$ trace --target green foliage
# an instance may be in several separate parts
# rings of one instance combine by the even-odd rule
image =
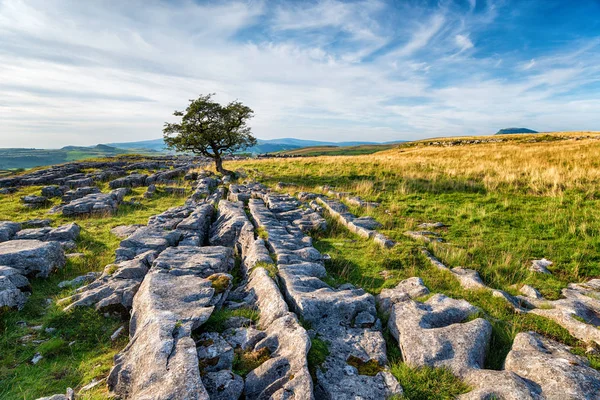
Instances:
[[[121,205],[115,216],[79,218],[75,220],[81,227],[81,235],[73,252],[81,252],[85,256],[67,259],[66,266],[46,279],[31,278],[32,294],[22,311],[6,310],[0,313],[0,398],[10,400],[37,398],[57,393],[64,393],[66,387],[77,388],[87,384],[94,378],[100,379],[106,377],[113,364],[113,356],[127,344],[127,335],[122,335],[114,343],[109,336],[124,322],[117,318],[106,318],[92,308],[78,308],[66,314],[55,301],[75,293],[73,288],[58,289],[57,283],[68,280],[91,271],[100,271],[114,260],[114,253],[121,240],[110,233],[111,227],[128,224],[145,224],[150,216],[161,212],[170,207],[182,205],[185,199],[158,193],[153,199],[141,199],[141,207]],[[31,210],[21,206],[20,197],[29,194],[39,194],[41,187],[26,187],[11,195],[0,195],[0,220],[23,221],[38,218],[50,218],[53,227],[73,221],[58,214],[47,214],[47,208]],[[86,399],[106,399],[106,385],[100,385],[86,393]],[[34,366],[29,362],[37,352],[44,357]],[[135,188],[133,193],[125,199],[142,195],[145,188]],[[45,328],[56,329],[50,333],[46,333]],[[48,306],[47,298],[53,302]],[[52,200],[55,205],[59,200]],[[27,325],[22,327],[21,321]]]
[[[165,123],[163,131],[164,135],[164,140],[168,148],[183,152],[190,152],[215,159],[217,172],[224,173],[221,161],[221,155],[225,153],[232,153],[257,144],[257,140],[251,135],[251,129],[246,123],[253,115],[253,111],[238,101],[234,101],[224,106],[212,100],[213,94],[199,96],[197,100],[191,100],[185,112],[176,110],[173,115],[181,118],[181,123]]]
[[[257,322],[259,318],[259,312],[256,310],[242,307],[234,310],[228,309],[223,309],[215,310],[204,324],[201,329],[206,332],[222,332],[226,329],[225,326],[226,321],[232,317],[244,317],[250,319],[255,322]]]
[[[239,375],[244,378],[245,378],[247,374],[258,367],[270,358],[270,351],[266,346],[256,351],[243,351],[239,348],[234,350],[234,356],[232,370],[235,374]]]
[[[330,354],[328,344],[320,338],[316,337],[311,340],[311,347],[307,355],[308,367],[314,381],[316,378],[316,369],[321,367],[321,366],[329,355]]]
[[[212,286],[215,290],[215,294],[219,294],[225,292],[231,285],[231,279],[226,275],[220,275],[214,274],[216,275],[212,275],[207,278],[211,283]]]
[[[373,359],[366,362],[356,356],[350,355],[347,360],[347,364],[352,366],[356,368],[359,375],[374,376],[385,369],[380,365],[378,361]]]
[[[458,378],[453,375],[449,370],[441,368],[432,368],[428,367],[412,368],[404,363],[395,363],[391,365],[391,372],[398,380],[404,391],[404,399],[410,400],[449,399],[454,399],[459,395],[469,391],[469,387]]]

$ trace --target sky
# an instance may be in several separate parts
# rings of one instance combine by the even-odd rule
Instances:
[[[600,130],[600,0],[520,0],[392,1],[370,0],[269,1],[119,0],[0,0],[0,147],[58,148],[64,146],[160,139],[164,122],[174,122],[173,110],[184,110],[190,99],[212,92],[220,103],[239,100],[256,111],[250,124],[256,137],[266,139],[285,137],[333,141],[392,141],[444,136],[490,134],[507,127],[525,127],[541,131]]]

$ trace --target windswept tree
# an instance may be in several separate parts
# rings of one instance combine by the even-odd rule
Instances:
[[[183,152],[189,152],[214,159],[217,171],[224,174],[231,172],[224,169],[222,158],[224,154],[228,154],[243,150],[258,143],[251,133],[251,129],[246,123],[253,115],[253,110],[238,101],[234,101],[224,106],[212,100],[213,94],[201,95],[197,100],[191,100],[185,111],[175,111],[173,115],[182,118],[180,123],[165,123],[163,131],[164,135],[164,140],[168,148]]]

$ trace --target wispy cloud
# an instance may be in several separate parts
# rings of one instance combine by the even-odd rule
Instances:
[[[600,80],[599,38],[579,36],[570,41],[523,51],[519,43],[502,48],[510,40],[497,24],[509,21],[516,5],[471,0],[468,4],[445,2],[427,8],[420,4],[377,1],[346,2],[330,0],[307,2],[220,2],[200,3],[190,0],[176,1],[82,2],[74,0],[0,0],[0,147],[19,146],[53,147],[69,144],[89,144],[160,137],[163,122],[170,119],[173,110],[185,108],[187,100],[201,93],[217,92],[219,101],[239,99],[256,110],[252,126],[257,136],[264,138],[288,136],[336,140],[391,140],[455,134],[490,133],[504,126],[523,125],[541,130],[564,129],[592,129],[600,125],[600,105],[593,91],[585,90]]]

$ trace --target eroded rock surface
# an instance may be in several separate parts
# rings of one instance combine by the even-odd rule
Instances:
[[[523,332],[516,335],[511,351],[507,356],[505,363],[505,370],[513,372],[526,379],[536,383],[541,389],[543,398],[560,400],[591,399],[600,399],[600,372],[590,367],[588,362],[585,358],[572,354],[567,346],[532,332]]]
[[[87,306],[93,306],[100,311],[118,311],[126,315],[131,308],[133,303],[133,299],[140,285],[156,256],[156,252],[150,251],[129,260],[123,261],[117,264],[111,264],[106,266],[103,273],[95,280],[91,283],[78,289],[76,294],[66,298],[59,300],[58,304],[65,305],[65,310],[67,311],[76,307]]]
[[[333,289],[321,280],[326,274],[320,253],[313,247],[310,238],[304,235],[300,229],[284,220],[280,221],[261,200],[250,200],[249,207],[253,218],[268,235],[268,245],[277,257],[277,266],[283,292],[293,311],[310,323],[318,336],[328,344],[330,353],[321,369],[317,369],[317,380],[315,384],[315,397],[320,398],[351,398],[378,399],[395,394],[399,394],[399,385],[388,373],[385,369],[387,362],[385,342],[380,331],[382,325],[377,318],[374,298],[360,289],[349,288]],[[354,373],[349,362],[374,363],[382,369],[374,376]],[[277,197],[269,197],[269,204],[281,213],[293,210],[293,203],[284,198],[278,204]]]
[[[0,243],[0,265],[9,266],[19,271],[20,274],[27,276],[44,277],[48,277],[51,271],[63,267],[65,263],[64,251],[57,242],[44,242],[37,240],[11,240],[6,242]]]
[[[360,236],[372,239],[382,247],[387,248],[393,247],[395,243],[384,235],[376,231],[381,225],[371,217],[357,217],[348,211],[348,209],[345,205],[338,201],[320,197],[315,200],[352,232],[357,234]]]
[[[393,305],[389,321],[389,327],[393,336],[398,340],[405,362],[412,366],[449,367],[455,374],[460,375],[471,369],[479,369],[483,367],[484,359],[491,335],[492,328],[488,321],[480,318],[465,322],[469,317],[478,313],[478,309],[464,300],[456,300],[440,294],[436,294],[422,304],[412,300],[397,303]]]
[[[221,266],[229,266],[231,262],[222,260],[231,255],[231,250],[224,248],[197,248],[204,251],[206,258],[202,262],[197,253],[190,253],[189,249],[184,247],[175,249],[158,257],[142,283],[134,299],[130,324],[130,341],[126,348],[115,357],[115,365],[108,378],[109,389],[124,398],[147,399],[208,399],[209,396],[201,380],[196,346],[190,333],[200,327],[210,316],[217,302],[221,301],[218,295],[222,288],[215,288],[209,276],[202,276],[207,271],[219,270]],[[223,257],[214,255],[222,251]],[[181,250],[181,256],[176,255],[177,250]],[[232,281],[230,276],[227,291]]]

